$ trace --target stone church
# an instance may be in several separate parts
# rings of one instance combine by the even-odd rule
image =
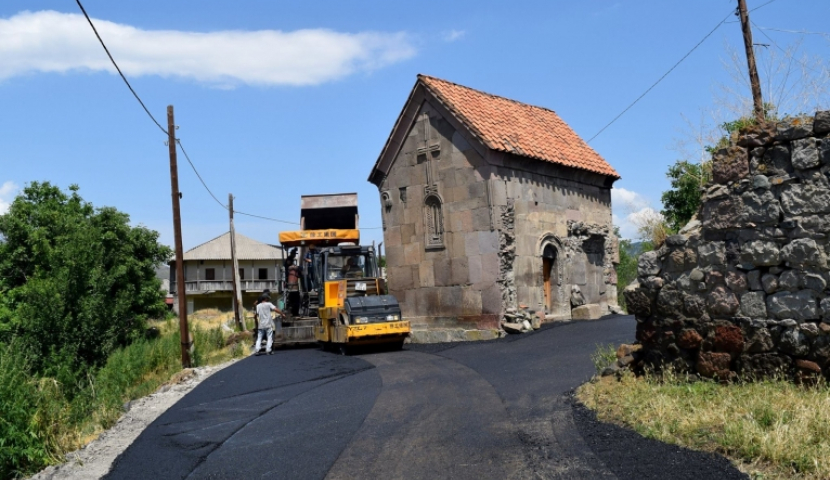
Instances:
[[[481,331],[497,332],[502,321],[531,316],[535,323],[581,318],[597,318],[616,306],[617,290],[614,264],[618,262],[617,242],[612,229],[611,188],[620,175],[551,110],[500,97],[429,76],[420,75],[368,179],[380,192],[389,290],[400,301],[404,316],[412,322],[413,330],[445,330],[461,332],[460,338],[481,338]]]

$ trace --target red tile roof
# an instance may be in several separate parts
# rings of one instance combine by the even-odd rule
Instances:
[[[619,178],[619,174],[597,153],[584,141],[553,111],[493,95],[430,76],[418,75],[418,79],[453,113],[492,150],[506,152]]]

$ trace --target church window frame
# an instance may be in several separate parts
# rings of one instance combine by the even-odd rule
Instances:
[[[440,197],[436,194],[429,194],[424,200],[424,219],[425,247],[427,250],[434,249],[441,249],[445,248],[444,239],[445,237],[443,211],[443,203]]]

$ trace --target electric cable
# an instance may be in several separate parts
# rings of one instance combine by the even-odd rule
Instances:
[[[665,78],[691,54],[722,25],[734,14],[734,9],[708,33],[688,52],[662,76],[641,95],[629,105],[619,114],[589,139],[586,143],[589,143],[615,122],[630,109],[644,97]]]
[[[75,0],[81,10],[103,48],[122,79],[147,114],[163,133],[168,134],[168,133],[154,117],[135,91],[117,64],[98,32],[83,6],[79,0]]]
[[[97,30],[95,26],[82,4],[80,0],[76,0],[76,2],[92,29],[111,62],[133,95],[150,118],[163,133],[169,136],[169,132],[158,122],[135,91],[118,65]],[[184,148],[180,139],[176,138],[175,140],[198,179],[209,194],[223,209],[227,211],[229,207],[221,202],[214,194],[208,186],[200,174]],[[234,209],[234,213],[251,217],[258,218],[275,222],[295,225],[299,225],[299,223],[244,212]],[[383,227],[368,227],[364,229],[378,229]]]

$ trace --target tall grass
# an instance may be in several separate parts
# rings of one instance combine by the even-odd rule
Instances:
[[[816,386],[799,386],[784,380],[771,380],[725,385],[669,372],[661,377],[647,376],[640,378],[628,374],[618,381],[610,377],[583,385],[578,392],[578,398],[590,408],[596,410],[598,419],[626,425],[647,437],[696,449],[721,453],[733,459],[743,469],[765,478],[830,479],[830,387],[823,383]]]
[[[29,370],[27,353],[13,341],[7,345],[0,344],[0,478],[11,478],[32,474],[47,465],[60,462],[65,453],[80,448],[116,422],[123,412],[123,403],[150,394],[181,369],[179,332],[171,322],[158,322],[162,335],[156,339],[138,339],[128,346],[113,352],[103,367],[88,376],[81,385],[63,385],[53,378],[38,378]],[[195,346],[192,356],[194,366],[219,363],[245,354],[248,349],[235,345],[224,347],[225,338],[221,328],[204,321],[192,328]],[[66,394],[72,392],[71,398]]]

